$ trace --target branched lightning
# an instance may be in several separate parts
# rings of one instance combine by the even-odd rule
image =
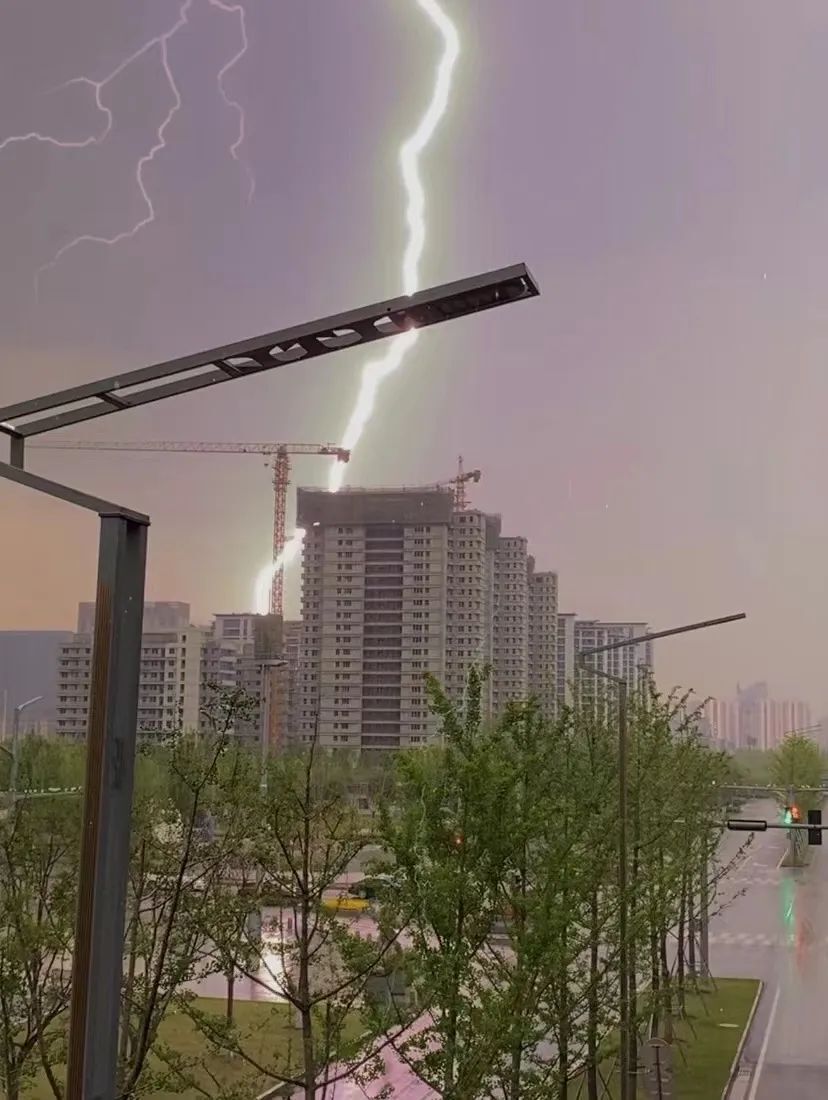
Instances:
[[[443,50],[436,69],[431,99],[415,130],[401,145],[399,153],[400,172],[406,199],[405,218],[408,234],[402,262],[403,294],[414,294],[419,287],[419,266],[426,240],[425,192],[420,174],[420,156],[429,144],[448,107],[455,64],[459,56],[460,44],[458,30],[437,0],[414,0],[438,29],[443,41]],[[388,340],[386,354],[364,364],[358,395],[341,444],[353,453],[373,413],[380,383],[398,368],[419,337],[418,330],[411,330]],[[275,562],[261,570],[256,581],[256,608],[259,613],[265,613],[269,605],[269,587],[275,574],[298,557],[306,532],[298,527]],[[328,487],[330,492],[338,492],[344,480],[345,468],[343,463],[335,461],[330,468]]]
[[[211,6],[229,14],[234,14],[238,17],[241,42],[240,48],[219,71],[217,77],[220,94],[226,105],[238,115],[238,128],[237,135],[229,150],[231,157],[240,164],[248,180],[248,202],[252,201],[255,190],[255,179],[248,164],[240,160],[239,151],[246,137],[246,118],[243,106],[227,93],[224,83],[225,78],[230,71],[245,55],[249,47],[247,32],[245,8],[240,4],[232,4],[219,0],[208,0]]]
[[[42,265],[35,273],[35,290],[37,294],[41,276],[56,265],[68,252],[82,243],[94,243],[113,246],[134,236],[155,220],[155,209],[144,179],[144,171],[167,146],[167,130],[182,105],[181,95],[169,59],[169,43],[187,24],[194,0],[181,0],[176,20],[167,30],[150,38],[105,76],[97,80],[84,76],[74,78],[64,83],[61,88],[79,84],[93,89],[95,105],[104,118],[104,125],[99,132],[80,140],[68,141],[36,131],[10,136],[0,141],[0,152],[15,145],[33,142],[71,150],[102,144],[111,132],[113,125],[113,112],[104,102],[105,89],[132,64],[152,50],[158,50],[165,77],[172,95],[172,104],[158,128],[154,145],[136,162],[135,179],[146,213],[132,226],[110,237],[93,234],[81,234],[63,245],[48,262]],[[241,162],[239,151],[245,137],[245,115],[242,106],[228,94],[224,83],[227,75],[245,54],[249,46],[244,9],[239,3],[229,3],[224,0],[206,0],[211,7],[238,18],[241,41],[240,48],[221,69],[217,75],[220,94],[225,104],[239,116],[237,134],[229,150],[230,154],[242,167],[249,181],[248,198],[253,197],[254,181],[250,168]]]

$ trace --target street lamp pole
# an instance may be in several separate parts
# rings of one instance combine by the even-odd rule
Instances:
[[[505,268],[136,370],[126,372],[0,408],[0,433],[10,437],[9,463],[0,462],[0,478],[96,513],[101,518],[78,903],[72,975],[66,1100],[115,1100],[123,931],[126,900],[146,558],[147,516],[25,471],[26,440],[90,420],[319,357],[539,295],[538,287],[524,263]]]
[[[39,695],[15,706],[13,711],[12,732],[12,742],[10,776],[10,790],[12,803],[16,802],[18,783],[20,748],[20,716],[25,709],[42,700],[43,696]]]
[[[746,618],[745,612],[693,623],[683,626],[623,639],[601,646],[583,650],[577,654],[577,665],[582,671],[599,676],[615,684],[618,691],[618,778],[619,782],[618,801],[619,824],[618,836],[619,938],[618,971],[619,988],[620,1086],[620,1100],[635,1100],[637,1089],[637,1041],[634,1023],[632,1019],[635,957],[629,934],[628,861],[628,787],[627,769],[628,747],[628,684],[626,679],[598,668],[588,662],[588,658],[609,652],[650,642],[654,640],[721,625]]]

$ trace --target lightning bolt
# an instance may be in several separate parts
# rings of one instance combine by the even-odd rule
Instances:
[[[419,267],[426,241],[425,192],[420,173],[420,157],[429,144],[448,107],[454,70],[460,51],[459,35],[456,27],[437,0],[416,0],[417,4],[432,22],[442,37],[443,49],[436,68],[431,98],[415,130],[401,145],[399,153],[400,172],[406,199],[405,218],[408,234],[401,269],[403,293],[409,295],[417,291],[420,284]],[[385,355],[364,364],[358,395],[341,444],[353,453],[374,411],[378,391],[383,380],[398,369],[420,335],[416,329],[389,339]],[[299,556],[306,531],[297,528],[276,560],[259,572],[255,588],[255,605],[259,613],[266,613],[269,606],[269,587],[275,575]],[[335,461],[331,467],[328,482],[329,491],[335,493],[342,487],[345,472],[344,463]]]
[[[415,0],[439,31],[443,41],[443,50],[437,66],[431,99],[415,130],[402,144],[399,154],[399,164],[406,201],[405,221],[409,232],[402,262],[403,295],[412,295],[420,286],[419,267],[426,240],[425,193],[420,173],[420,157],[430,142],[448,107],[454,69],[460,50],[459,34],[456,27],[436,0]],[[419,336],[418,330],[410,330],[390,340],[385,356],[365,364],[355,405],[341,444],[353,453],[374,410],[378,390],[382,381],[399,367]],[[345,472],[344,463],[334,462],[329,472],[328,489],[335,493],[341,488]]]
[[[132,226],[110,237],[94,234],[81,234],[61,247],[49,261],[38,268],[35,274],[35,293],[39,296],[40,277],[56,266],[62,257],[82,243],[91,243],[113,246],[133,237],[155,220],[155,209],[144,179],[145,170],[167,146],[167,130],[182,105],[182,98],[169,59],[169,43],[187,24],[194,0],[181,0],[176,21],[165,31],[149,39],[105,76],[97,80],[84,76],[72,78],[55,90],[81,84],[92,89],[96,108],[104,118],[104,125],[98,133],[76,141],[67,141],[36,131],[10,136],[0,142],[0,153],[12,146],[27,143],[40,143],[67,150],[80,149],[102,144],[111,132],[113,125],[113,113],[104,101],[105,89],[132,64],[151,51],[157,49],[173,101],[157,132],[155,144],[136,162],[135,179],[145,207],[145,214]],[[240,48],[221,69],[217,75],[219,89],[223,102],[239,116],[237,134],[229,150],[230,154],[242,167],[249,181],[248,199],[252,199],[255,183],[249,168],[241,162],[239,151],[245,137],[245,115],[242,106],[226,92],[225,77],[245,54],[249,46],[244,9],[241,4],[228,3],[223,0],[207,0],[209,6],[238,18],[241,41]]]
[[[238,16],[241,44],[240,48],[220,70],[217,77],[220,94],[226,105],[238,115],[238,128],[237,135],[229,150],[231,157],[240,164],[248,182],[248,203],[252,201],[255,190],[255,179],[248,164],[240,160],[239,151],[246,138],[246,118],[243,106],[227,93],[224,83],[225,77],[244,56],[249,48],[245,8],[240,4],[229,4],[221,0],[208,0],[211,6],[224,12]]]

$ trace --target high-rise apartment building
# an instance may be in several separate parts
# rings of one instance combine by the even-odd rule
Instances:
[[[490,666],[494,660],[493,641],[493,604],[495,581],[495,560],[499,541],[500,519],[475,510],[452,512],[449,528],[449,544],[445,588],[445,664],[442,680],[448,695],[461,699],[471,666]],[[487,710],[492,709],[492,679],[484,687],[484,704]]]
[[[557,687],[559,699],[564,702],[572,702],[571,689],[576,680],[584,697],[594,696],[602,678],[578,671],[577,655],[585,651],[636,637],[648,633],[647,623],[626,623],[579,619],[570,613],[558,615]],[[601,653],[589,658],[590,663],[596,668],[612,676],[624,679],[631,691],[638,685],[643,670],[653,670],[653,642],[644,642]]]
[[[471,666],[491,665],[491,676],[485,688],[484,709],[497,712],[511,700],[525,699],[537,684],[545,709],[554,709],[557,585],[555,574],[533,573],[525,538],[500,535],[500,518],[474,510],[455,511],[452,493],[443,489],[348,490],[332,495],[321,490],[299,489],[298,522],[306,531],[303,558],[303,629],[298,688],[297,724],[302,738],[308,741],[317,729],[322,744],[356,748],[391,748],[424,743],[436,733],[437,722],[429,712],[423,674],[433,672],[451,697],[461,700]]]
[[[508,537],[500,536],[495,553],[493,623],[492,704],[494,714],[502,711],[509,702],[526,699],[529,691],[529,560],[527,540],[523,537]]]
[[[429,711],[423,677],[428,671],[442,677],[445,669],[448,556],[453,497],[441,490],[342,490],[337,495],[314,489],[298,490],[297,521],[306,531],[303,553],[303,634],[300,662],[299,736],[307,742],[317,733],[322,744],[356,748],[392,748],[425,742],[437,727]]]
[[[536,698],[542,714],[552,716],[557,711],[558,691],[558,667],[557,660],[558,638],[558,578],[556,573],[548,571],[535,571],[534,559],[530,557],[528,575],[528,659],[529,671],[528,684],[529,694]]]
[[[138,730],[145,732],[156,732],[198,727],[202,676],[202,654],[207,633],[204,629],[189,625],[189,606],[184,604],[146,604],[142,639],[138,705]],[[78,631],[58,648],[57,733],[83,737],[87,729],[90,698],[94,605],[79,605]],[[170,624],[167,629],[158,629],[158,623]]]
[[[810,737],[820,732],[813,728],[811,710],[807,703],[796,700],[780,700],[770,697],[767,682],[757,682],[745,688],[737,687],[735,699],[726,700],[710,699],[705,705],[705,714],[709,721],[714,740],[723,747],[766,750],[776,748],[786,735],[792,732],[804,732]]]
[[[234,722],[233,735],[271,752],[284,745],[289,730],[290,663],[285,657],[281,616],[247,614],[217,614],[211,628],[190,625],[189,605],[180,603],[147,603],[144,614],[138,701],[138,731],[145,734],[208,727],[207,705],[215,688],[243,689],[252,699],[251,716]],[[79,737],[86,733],[89,709],[94,612],[94,604],[79,605],[78,632],[61,645],[58,660],[57,732]]]

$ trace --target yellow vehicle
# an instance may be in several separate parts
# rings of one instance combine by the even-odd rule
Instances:
[[[369,906],[369,902],[363,898],[347,897],[325,898],[322,904],[325,909],[336,912],[364,912]]]

